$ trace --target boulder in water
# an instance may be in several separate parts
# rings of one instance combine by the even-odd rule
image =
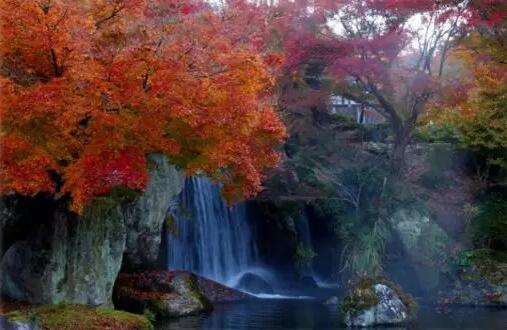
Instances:
[[[117,308],[136,313],[142,313],[146,310],[149,310],[155,314],[157,318],[168,318],[199,314],[211,309],[211,305],[209,301],[206,297],[200,290],[197,276],[189,272],[179,271],[172,272],[168,271],[154,271],[134,274],[120,274],[115,285],[113,297],[115,305]]]
[[[275,293],[272,287],[268,282],[258,275],[253,273],[248,272],[243,275],[238,282],[237,287],[238,288],[254,294],[258,294],[262,293],[269,294]]]
[[[408,324],[413,318],[415,313],[415,303],[412,297],[403,292],[399,287],[389,281],[367,278],[359,280],[351,289],[343,300],[342,305],[342,309],[345,314],[345,323],[350,327],[392,326]]]
[[[327,306],[332,306],[336,307],[338,306],[340,302],[338,297],[337,296],[333,296],[325,300],[323,304]]]
[[[235,302],[253,298],[253,296],[235,289],[225,286],[219,283],[209,279],[196,275],[198,282],[199,288],[201,292],[209,301],[213,303],[218,302]]]

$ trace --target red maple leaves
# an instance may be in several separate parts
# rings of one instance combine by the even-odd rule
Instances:
[[[0,133],[5,145],[2,152],[2,193],[15,192],[27,195],[58,189],[48,175],[49,170],[64,182],[60,190],[72,196],[72,209],[80,212],[93,197],[106,194],[116,185],[142,191],[147,181],[145,155],[152,152],[163,152],[190,173],[203,172],[225,184],[224,190],[231,199],[248,197],[259,191],[263,170],[278,162],[276,147],[284,138],[285,131],[271,105],[275,71],[281,64],[281,55],[267,48],[267,30],[261,12],[243,12],[248,3],[239,1],[221,13],[216,12],[204,1],[159,0],[146,2],[141,0],[83,1],[78,4],[69,0],[42,1],[26,0],[7,0],[0,4],[2,42],[0,48],[2,59],[2,92],[4,98],[0,108],[2,121]],[[237,22],[246,16],[253,23],[251,30],[245,32]]]

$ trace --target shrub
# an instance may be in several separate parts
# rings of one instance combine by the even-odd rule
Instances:
[[[460,254],[458,261],[458,265],[461,269],[464,278],[473,281],[485,279],[493,284],[507,284],[507,253],[503,251],[496,251],[484,248],[485,249],[480,249],[465,251]]]
[[[472,225],[473,231],[473,237],[476,244],[477,245],[499,250],[507,250],[507,188],[497,188],[487,191],[480,196],[480,202],[477,216],[473,221]]]
[[[430,123],[423,126],[417,128],[414,132],[412,137],[415,142],[436,143],[440,142],[447,143],[451,143],[456,144],[460,142],[460,136],[458,130],[454,125],[448,123],[444,123],[438,124]]]
[[[306,269],[311,269],[311,267],[313,260],[317,255],[311,246],[307,246],[301,243],[297,246],[296,250],[295,259],[295,266],[299,273],[303,274]]]
[[[429,168],[420,178],[422,184],[431,189],[448,187],[454,183],[454,180],[450,171],[452,167],[453,163],[454,151],[451,146],[443,144],[435,145],[431,149],[428,156]]]

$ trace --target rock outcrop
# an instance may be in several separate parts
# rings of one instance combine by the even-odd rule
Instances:
[[[181,192],[184,182],[184,178],[183,174],[170,164],[165,156],[158,154],[148,156],[149,172],[150,181],[144,193],[133,202],[123,207],[123,215],[127,231],[127,237],[123,263],[123,270],[128,272],[138,270],[156,269],[161,241],[162,228],[167,215],[167,211],[172,200]]]
[[[117,308],[137,313],[141,313],[146,310],[150,310],[158,319],[171,318],[198,314],[210,310],[212,302],[231,302],[253,298],[249,295],[186,271],[151,271],[142,273],[126,274],[120,274],[115,285],[113,299]]]
[[[76,303],[96,305],[111,305],[111,295],[115,279],[120,269],[125,242],[126,233],[120,208],[111,199],[101,198],[88,208],[82,217],[57,209],[51,218],[42,223],[37,222],[37,213],[33,214],[33,227],[28,228],[26,238],[12,244],[3,256],[0,267],[2,294],[14,299],[37,304],[58,303],[64,301]]]
[[[451,237],[440,227],[440,225],[429,216],[429,211],[412,208],[399,208],[389,219],[389,223],[401,242],[401,247],[408,257],[412,267],[416,273],[419,285],[427,291],[434,291],[446,281],[445,272],[449,271],[448,266],[449,251],[454,244]]]
[[[240,301],[254,298],[248,294],[232,288],[225,286],[219,283],[209,279],[199,276],[197,276],[199,290],[209,301],[213,303],[220,302],[233,302]]]
[[[236,286],[238,288],[254,294],[258,294],[262,293],[267,294],[273,294],[274,291],[271,285],[259,275],[252,273],[245,273],[239,280]]]
[[[195,315],[210,309],[211,305],[207,298],[200,292],[196,276],[188,272],[181,272],[155,271],[150,272],[131,274],[120,274],[115,287],[113,299],[117,308],[136,313],[141,313],[148,310],[155,314],[157,318],[161,319],[191,315]]]
[[[170,202],[181,191],[183,184],[183,175],[169,164],[164,156],[156,154],[149,156],[149,165],[150,181],[146,192],[129,204],[121,206],[126,199],[123,195],[99,198],[91,205],[87,207],[82,216],[66,211],[64,203],[42,198],[30,199],[9,200],[8,208],[2,208],[1,229],[9,233],[9,238],[2,241],[3,252],[0,269],[1,293],[8,297],[36,304],[52,304],[64,301],[77,304],[104,305],[112,305],[112,292],[115,280],[122,265],[126,268],[149,269],[156,267],[162,235],[162,228]]]
[[[411,297],[402,292],[400,288],[385,281],[376,281],[373,279],[363,279],[358,282],[349,292],[343,300],[342,306],[345,316],[345,322],[348,327],[392,326],[408,324],[413,318],[415,311],[415,305]]]

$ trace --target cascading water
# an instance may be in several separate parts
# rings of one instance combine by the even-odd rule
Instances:
[[[251,234],[250,226],[246,216],[245,204],[239,204],[230,208],[226,206],[220,195],[220,186],[212,184],[208,179],[192,177],[186,180],[184,189],[176,205],[168,210],[174,221],[174,230],[168,230],[168,269],[175,269],[188,270],[219,282],[226,283],[246,269],[253,266],[256,260],[256,246]]]
[[[302,248],[311,249],[313,250],[313,246],[312,241],[308,219],[303,209],[295,219],[295,229],[299,240],[299,244]],[[313,276],[313,266],[311,261],[304,269],[300,269],[302,275],[309,276]]]
[[[311,234],[308,216],[304,210],[302,210],[296,219],[295,224],[295,228],[298,238],[300,246],[304,248],[310,248],[315,253],[312,236]],[[314,269],[313,260],[307,265],[302,269],[300,269],[301,275],[312,278],[319,287],[324,288],[334,288],[338,287],[337,282],[327,279],[325,279],[319,275],[317,271]]]

